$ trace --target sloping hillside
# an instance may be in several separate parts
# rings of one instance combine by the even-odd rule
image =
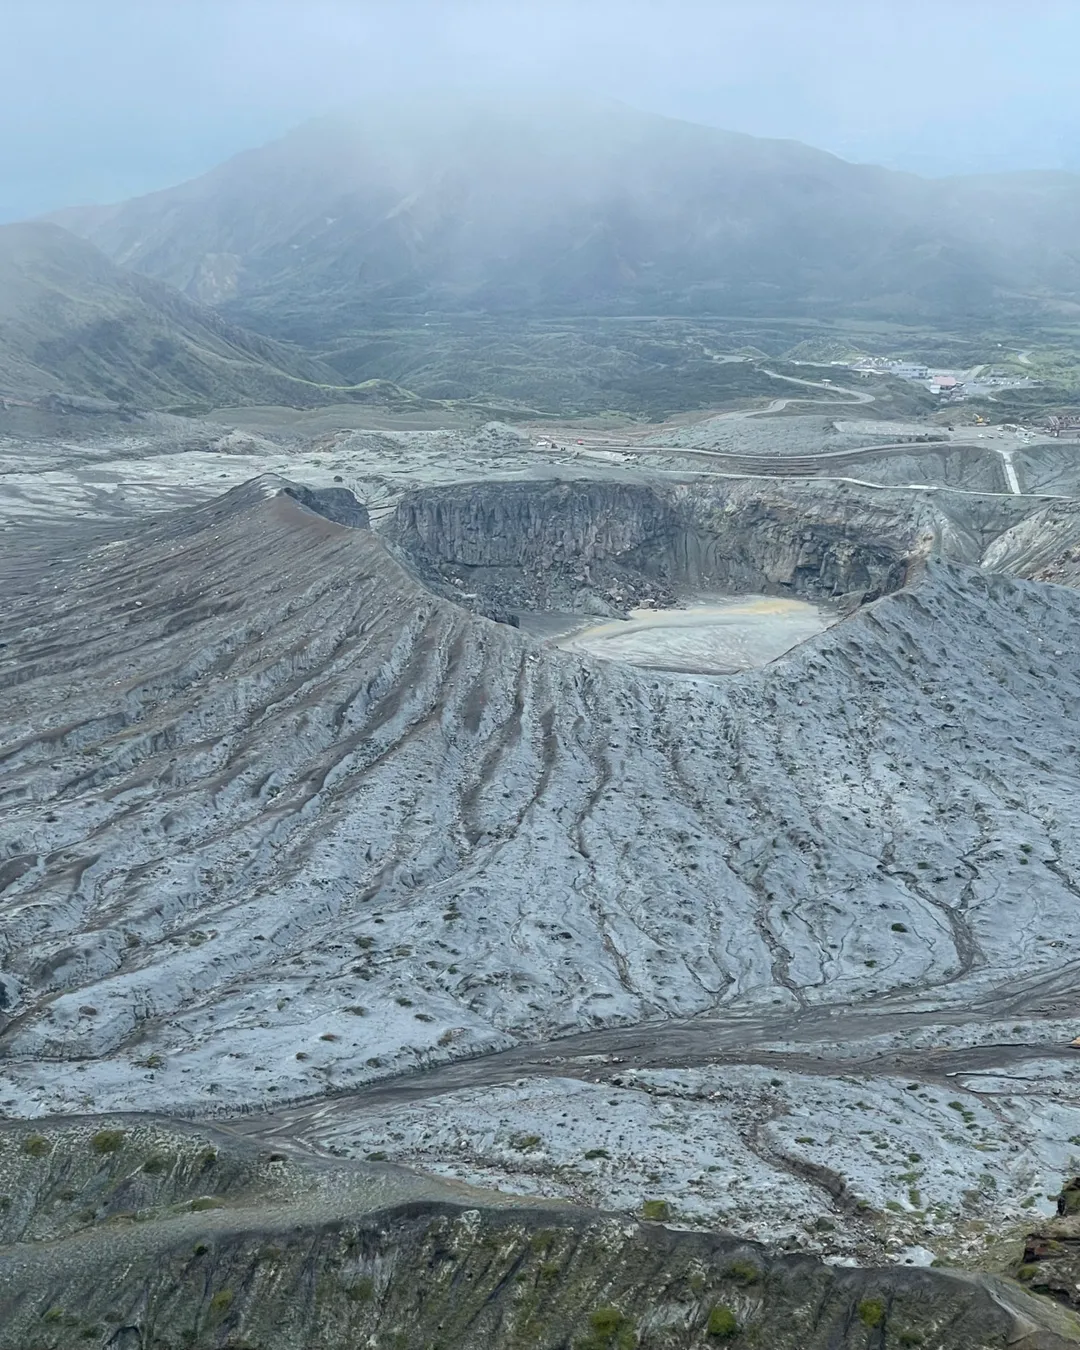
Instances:
[[[187,403],[281,402],[305,405],[321,402],[335,377],[319,364],[278,343],[243,330],[164,283],[119,268],[91,244],[50,223],[0,226],[0,394],[17,399],[60,393],[110,398],[120,403],[153,406]]]
[[[560,103],[550,106],[380,108],[308,124],[273,144],[241,154],[199,179],[116,207],[69,211],[56,218],[101,246],[110,256],[277,334],[317,341],[350,330],[375,312],[836,314],[851,312],[905,318],[983,314],[1080,296],[1080,265],[1071,249],[1080,212],[1080,180],[1066,175],[1014,175],[985,180],[932,181],[848,162],[798,143],[764,140],[603,105]]]

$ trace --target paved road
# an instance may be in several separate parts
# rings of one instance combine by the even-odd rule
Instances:
[[[812,400],[790,398],[776,401],[781,408],[793,402],[807,402],[836,404],[870,404],[876,401],[875,396],[867,392],[844,386],[837,386],[831,383],[817,382],[781,374],[763,368],[763,373],[773,378],[804,387],[820,389],[831,394],[842,392],[849,396],[841,399],[835,398]],[[749,415],[760,415],[760,411]]]
[[[998,452],[1002,459],[1007,482],[1011,492],[1016,495],[1021,495],[1021,489],[1013,460],[1013,451],[1001,448]]]
[[[701,420],[715,421],[728,420],[734,421],[767,416],[782,411],[794,403],[836,406],[871,404],[876,401],[875,396],[867,392],[786,375],[762,368],[762,372],[771,378],[811,389],[818,389],[835,396],[825,399],[812,399],[794,396],[776,398],[763,408],[733,410],[705,416]],[[850,396],[841,398],[835,397],[839,392]]]

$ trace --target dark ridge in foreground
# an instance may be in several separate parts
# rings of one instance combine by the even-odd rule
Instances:
[[[839,1268],[805,1257],[773,1257],[759,1245],[709,1233],[679,1232],[573,1208],[474,1207],[437,1197],[439,1185],[374,1165],[299,1163],[221,1134],[148,1116],[28,1122],[0,1130],[0,1172],[6,1185],[18,1184],[18,1219],[4,1209],[5,1246],[0,1247],[0,1349],[5,1350],[204,1350],[273,1345],[278,1350],[402,1350],[516,1348],[529,1350],[682,1350],[717,1345],[774,1350],[839,1350],[923,1345],[959,1350],[1064,1350],[1080,1342],[1074,1318],[1005,1280],[933,1270]],[[393,1185],[406,1194],[387,1205]]]

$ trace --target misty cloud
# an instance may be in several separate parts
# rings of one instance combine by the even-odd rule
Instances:
[[[11,219],[78,202],[115,200],[191,177],[240,149],[264,142],[307,118],[361,99],[434,89],[539,91],[554,101],[573,93],[614,97],[644,109],[762,135],[796,138],[848,157],[934,174],[1012,168],[1080,168],[1076,115],[1072,111],[1074,53],[1080,49],[1080,8],[1073,3],[952,0],[850,3],[845,0],[802,1],[568,0],[402,0],[373,3],[322,0],[38,0],[5,8],[0,64],[0,218]]]

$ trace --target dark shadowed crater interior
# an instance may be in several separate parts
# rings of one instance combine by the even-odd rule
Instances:
[[[429,586],[467,606],[563,647],[642,666],[699,673],[729,673],[765,664],[831,625],[862,603],[902,586],[911,544],[901,521],[859,518],[829,489],[809,507],[789,507],[772,493],[708,484],[667,488],[632,483],[549,482],[489,483],[412,493],[401,502],[388,532]]]

